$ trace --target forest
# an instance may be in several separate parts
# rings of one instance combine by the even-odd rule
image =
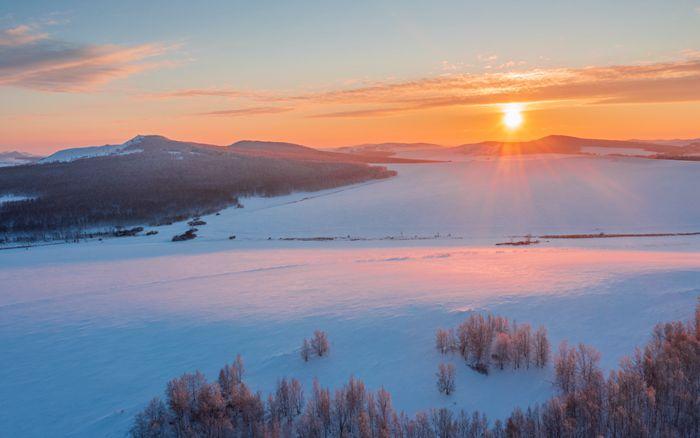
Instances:
[[[313,191],[392,176],[396,173],[383,167],[353,162],[315,161],[311,160],[245,156],[228,151],[223,148],[182,146],[179,142],[170,142],[163,146],[125,155],[97,157],[72,161],[0,168],[0,193],[31,195],[29,200],[3,203],[0,207],[0,241],[22,238],[38,239],[79,235],[96,228],[141,224],[158,225],[210,213],[238,203],[239,197],[284,195],[296,191]]]
[[[233,364],[222,367],[217,381],[208,382],[202,373],[187,374],[168,382],[164,401],[156,397],[135,417],[131,437],[403,437],[407,438],[546,437],[697,437],[700,433],[700,302],[691,321],[660,324],[655,327],[647,344],[620,362],[620,366],[606,377],[599,365],[600,354],[592,347],[581,344],[573,348],[563,342],[553,360],[555,395],[543,404],[513,410],[508,417],[491,422],[484,414],[441,408],[410,415],[397,411],[392,405],[390,393],[384,389],[369,391],[361,380],[351,377],[347,383],[333,392],[316,382],[307,396],[298,380],[284,378],[278,381],[274,392],[265,397],[259,392],[254,392],[245,384],[243,362],[239,355]]]

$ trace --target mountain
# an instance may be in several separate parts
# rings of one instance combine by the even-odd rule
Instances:
[[[160,223],[182,219],[238,204],[238,198],[251,195],[272,196],[285,194],[295,191],[312,191],[394,176],[395,172],[358,161],[348,154],[322,154],[323,160],[311,159],[321,151],[298,146],[264,145],[230,148],[197,143],[174,141],[161,136],[138,136],[120,145],[70,149],[57,152],[36,165],[0,168],[0,194],[24,195],[32,199],[25,202],[6,203],[0,210],[0,233],[44,233],[60,230],[143,223]]]
[[[679,146],[679,147],[691,145],[691,144],[700,142],[700,138],[694,138],[690,139],[668,139],[646,140],[629,140],[634,142],[651,143],[655,144],[673,146]]]
[[[332,150],[320,150],[296,144],[279,142],[269,142],[245,140],[240,141],[228,146],[228,149],[237,153],[248,156],[269,157],[315,161],[338,161],[368,163],[422,163],[428,161],[422,160],[393,157],[392,154],[378,154],[368,151]]]
[[[582,154],[607,155],[611,154],[630,155],[648,155],[676,153],[683,149],[675,146],[663,145],[634,141],[629,141],[581,138],[561,135],[552,135],[530,141],[508,142],[488,141],[479,143],[462,145],[449,149],[449,151],[472,155],[502,155],[535,154]]]
[[[72,148],[61,150],[38,161],[41,164],[59,162],[68,162],[80,159],[114,155],[122,155],[141,152],[140,150],[135,148],[145,137],[140,135],[120,145],[109,145],[85,147]]]
[[[36,163],[41,157],[26,153],[15,151],[9,152],[0,152],[0,167],[5,167]]]
[[[443,146],[430,143],[403,143],[388,142],[384,143],[372,143],[349,146],[346,146],[335,148],[335,150],[341,152],[359,154],[386,153],[388,152],[393,153],[419,151],[444,148]]]

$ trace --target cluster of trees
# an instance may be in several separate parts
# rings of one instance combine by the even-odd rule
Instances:
[[[70,235],[82,235],[97,227],[139,224],[161,224],[211,213],[231,205],[239,205],[238,198],[244,196],[275,196],[297,191],[311,191],[341,186],[377,178],[386,178],[396,174],[383,167],[347,162],[319,162],[269,157],[252,157],[239,155],[220,148],[184,146],[176,141],[164,144],[142,145],[143,152],[125,155],[84,159],[69,162],[0,168],[0,191],[31,195],[34,199],[4,203],[0,209],[0,239],[15,240],[20,236],[24,239],[51,238],[57,230],[70,230]],[[168,153],[171,149],[180,150],[186,159],[176,160]]]
[[[473,314],[455,329],[439,329],[436,333],[436,347],[441,354],[459,353],[473,369],[483,373],[487,373],[491,364],[502,370],[507,366],[517,369],[523,367],[528,368],[532,366],[542,368],[548,364],[550,353],[550,345],[545,327],[541,327],[534,332],[529,324],[517,324],[503,317],[489,314],[485,317],[480,314]]]
[[[306,362],[314,355],[322,357],[329,353],[330,345],[326,333],[322,331],[316,330],[311,340],[304,339],[300,350],[300,354],[303,360]]]
[[[496,420],[491,424],[483,414],[437,408],[411,416],[395,411],[387,390],[367,391],[362,381],[352,378],[334,393],[315,382],[307,399],[299,382],[295,379],[278,381],[276,390],[265,399],[260,392],[253,393],[243,381],[243,365],[240,359],[222,369],[217,382],[207,382],[202,373],[186,374],[168,383],[165,401],[154,399],[136,417],[130,434],[137,438],[172,437],[398,437],[402,438],[553,437],[700,437],[700,305],[697,306],[694,321],[687,323],[675,322],[656,326],[649,344],[621,362],[621,366],[605,378],[598,365],[599,353],[590,347],[580,345],[574,348],[563,343],[554,360],[556,395],[545,403],[523,410],[517,407],[504,421]]]

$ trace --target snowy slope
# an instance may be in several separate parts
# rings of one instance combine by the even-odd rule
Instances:
[[[38,161],[40,164],[58,162],[69,162],[79,159],[115,155],[122,155],[132,153],[137,153],[141,151],[132,147],[137,145],[145,138],[139,135],[124,143],[119,145],[110,145],[86,147],[72,148],[61,150]]]
[[[435,390],[434,374],[441,359],[433,347],[435,328],[456,326],[469,311],[493,311],[518,321],[547,326],[554,346],[562,340],[590,343],[603,353],[602,365],[608,369],[645,340],[655,322],[689,317],[700,287],[700,236],[545,242],[536,247],[506,248],[492,246],[512,234],[603,231],[612,232],[695,231],[700,227],[700,207],[689,201],[700,183],[697,163],[621,158],[554,156],[499,159],[465,157],[450,163],[392,166],[400,171],[397,178],[314,193],[242,200],[246,207],[206,216],[195,241],[172,243],[170,237],[188,228],[183,222],[157,228],[157,235],[0,251],[0,395],[0,421],[7,436],[125,436],[134,415],[152,396],[161,395],[168,379],[199,368],[212,379],[220,367],[241,352],[247,365],[247,382],[254,388],[269,392],[279,376],[297,377],[308,387],[315,376],[323,385],[336,386],[354,374],[374,390],[383,384],[393,395],[394,406],[409,412],[441,406],[483,410],[492,418],[503,416],[513,408],[546,399],[551,393],[551,370],[495,372],[484,378],[457,360],[457,392],[448,399]],[[299,344],[317,328],[329,332],[331,357],[304,364],[298,354]],[[279,237],[348,236],[373,240],[342,241],[284,241]],[[414,234],[431,238],[426,240],[409,240]]]
[[[241,352],[247,364],[247,380],[253,387],[269,392],[280,375],[295,376],[308,386],[316,376],[323,385],[338,386],[352,374],[363,379],[370,388],[385,387],[392,392],[394,405],[409,412],[437,406],[454,406],[485,411],[491,417],[503,417],[512,407],[543,400],[552,392],[550,370],[493,373],[486,378],[470,370],[458,360],[457,392],[450,399],[437,394],[433,376],[441,359],[432,345],[436,328],[457,325],[469,310],[488,310],[537,325],[547,325],[554,346],[562,340],[590,343],[603,352],[603,366],[612,368],[621,356],[645,341],[654,322],[688,317],[700,283],[700,259],[697,252],[676,252],[672,246],[656,251],[544,248],[522,250],[469,247],[415,247],[411,246],[361,247],[345,241],[325,248],[276,247],[199,253],[171,254],[160,244],[162,254],[140,257],[153,249],[135,239],[131,245],[108,242],[0,253],[0,277],[6,287],[0,311],[0,346],[4,360],[0,382],[0,393],[14,396],[0,398],[0,420],[9,436],[123,436],[134,413],[152,397],[161,394],[168,378],[199,369],[214,379],[218,368]],[[304,363],[298,355],[299,342],[318,328],[328,331],[331,342],[330,358]]]

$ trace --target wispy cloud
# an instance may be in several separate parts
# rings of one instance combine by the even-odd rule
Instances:
[[[695,51],[684,51],[684,58],[668,62],[577,68],[537,68],[525,69],[517,63],[508,65],[506,70],[481,73],[445,74],[408,81],[375,82],[364,86],[309,93],[280,93],[249,91],[223,88],[182,90],[159,94],[159,98],[218,96],[244,99],[255,102],[284,104],[287,111],[294,107],[312,111],[311,118],[353,118],[387,116],[402,112],[460,105],[486,105],[513,102],[573,101],[590,104],[669,102],[700,100],[700,58]],[[487,60],[495,60],[494,55],[483,56]]]
[[[227,88],[190,88],[180,90],[152,93],[148,93],[142,96],[147,98],[156,99],[188,98],[205,97],[244,98],[259,101],[279,101],[284,100],[282,96],[276,94],[263,91],[250,91]]]
[[[101,84],[161,65],[151,59],[166,52],[168,48],[160,44],[145,44],[134,46],[106,45],[82,45],[53,39],[47,34],[34,27],[24,25],[0,31],[0,85],[13,86],[43,91],[64,92],[89,91]]]
[[[409,108],[401,107],[392,108],[388,107],[389,108],[375,108],[352,110],[313,114],[306,117],[311,118],[350,118],[373,117],[389,116],[406,110]]]
[[[254,115],[273,114],[290,111],[294,108],[284,107],[249,107],[247,108],[241,108],[221,110],[200,113],[197,115],[210,116],[217,116],[238,117]]]
[[[35,31],[33,26],[25,25],[20,25],[15,27],[10,28],[0,31],[0,46],[19,46],[27,44],[47,38],[48,34]]]
[[[399,112],[458,105],[478,105],[519,102],[575,100],[587,103],[637,103],[691,101],[700,100],[700,59],[696,58],[664,63],[571,69],[536,69],[499,73],[448,75],[397,83],[388,83],[348,90],[342,90],[306,97],[317,102],[355,105],[364,104],[373,106],[365,110],[339,111],[317,114],[312,117],[365,117],[392,114]]]

